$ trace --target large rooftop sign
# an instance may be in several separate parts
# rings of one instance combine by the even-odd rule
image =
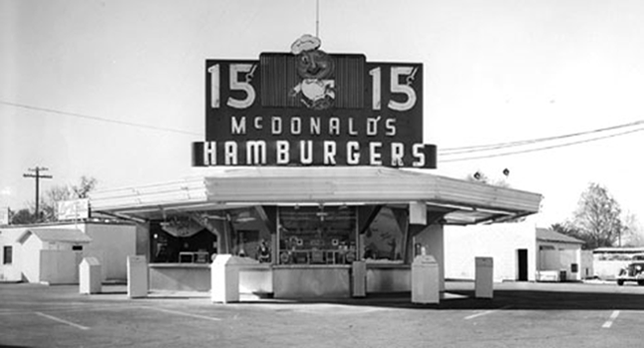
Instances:
[[[319,49],[320,39],[306,35],[294,42],[289,53],[261,53],[259,61],[206,59],[206,141],[193,143],[193,162],[195,166],[275,165],[282,166],[335,165],[349,166],[366,165],[398,167],[436,168],[436,146],[423,144],[423,104],[422,63],[381,63],[367,62],[363,54],[328,54]]]

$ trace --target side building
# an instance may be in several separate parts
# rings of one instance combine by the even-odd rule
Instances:
[[[122,281],[126,279],[126,256],[135,255],[137,250],[137,228],[135,224],[98,220],[89,220],[75,223],[66,222],[23,225],[9,225],[0,227],[0,250],[2,262],[0,266],[0,281],[20,281],[53,284],[71,284],[78,283],[78,266],[84,257],[91,256],[95,257],[100,261],[104,280]]]
[[[445,260],[446,278],[455,279],[474,279],[475,271],[475,257],[492,257],[494,261],[494,281],[579,281],[594,276],[592,257],[591,251],[582,251],[583,241],[562,234],[548,229],[535,227],[533,223],[526,222],[463,226],[445,226]]]

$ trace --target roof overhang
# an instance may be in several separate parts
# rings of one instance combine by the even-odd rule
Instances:
[[[66,243],[85,244],[90,243],[92,239],[88,235],[77,229],[39,228],[31,228],[33,229],[28,229],[21,233],[16,240],[17,243],[24,244],[29,237],[33,235],[45,242],[59,242]]]
[[[538,213],[542,195],[534,193],[470,181],[455,179],[424,172],[378,167],[237,167],[222,169],[214,169],[201,176],[175,182],[94,192],[90,198],[92,211],[144,219],[157,218],[172,214],[200,211],[221,210],[260,205],[376,205],[405,206],[411,203],[425,203],[428,211],[445,212],[444,222],[448,224],[469,224],[507,219]]]

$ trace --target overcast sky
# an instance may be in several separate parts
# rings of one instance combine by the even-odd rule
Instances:
[[[316,4],[314,0],[238,1],[195,0],[187,1],[0,0],[0,205],[18,210],[34,199],[34,181],[22,177],[30,167],[45,166],[54,178],[42,181],[42,188],[77,183],[82,174],[98,178],[100,189],[169,181],[201,173],[191,166],[191,142],[204,139],[204,61],[208,58],[257,60],[261,52],[288,52],[292,42],[305,33],[315,34]],[[576,133],[641,121],[644,101],[644,1],[573,0],[355,1],[320,0],[319,27],[322,49],[330,53],[363,53],[369,61],[419,62],[424,64],[424,142],[438,145],[439,149],[516,141]],[[568,219],[589,182],[604,184],[625,209],[644,219],[643,169],[640,152],[644,147],[644,132],[634,132],[597,141],[507,156],[458,161],[456,156],[439,157],[439,169],[432,172],[461,179],[478,170],[495,180],[503,178],[502,170],[508,168],[511,187],[544,194],[542,213],[534,219],[538,225],[545,226]]]

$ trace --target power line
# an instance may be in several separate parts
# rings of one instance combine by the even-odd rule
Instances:
[[[504,149],[507,148],[521,146],[543,142],[571,138],[591,134],[595,134],[618,129],[633,127],[644,124],[644,120],[640,120],[634,122],[608,127],[600,128],[588,131],[572,133],[562,135],[530,139],[515,141],[481,145],[447,148],[439,150],[439,156],[450,156]],[[58,114],[103,122],[176,133],[201,136],[204,134],[199,133],[163,127],[109,119],[94,116],[63,111],[15,103],[8,102],[0,100],[1,104],[32,110]],[[634,130],[588,139],[561,144],[529,149],[507,152],[450,159],[438,161],[444,163],[498,157],[540,151],[569,146],[605,139],[628,134],[644,130],[644,128],[639,128]]]
[[[91,120],[117,124],[141,128],[151,129],[161,131],[199,136],[203,137],[203,133],[198,133],[187,131],[151,125],[137,123],[117,120],[110,119],[89,115],[69,112],[46,108],[32,106],[4,101],[0,100],[0,104],[31,110],[57,114]]]
[[[557,148],[564,147],[610,138],[629,134],[641,131],[644,131],[644,128],[639,128],[637,129],[631,130],[609,135],[576,141],[571,142],[567,143],[536,148],[502,153],[474,156],[462,158],[451,159],[443,160],[438,159],[442,163],[463,161],[489,158],[506,156],[519,154],[533,152],[542,151]]]
[[[461,147],[447,148],[439,150],[441,155],[446,156],[467,153],[487,151],[505,148],[508,147],[519,146],[554,140],[559,140],[574,137],[591,134],[604,132],[623,128],[632,127],[644,124],[644,120],[640,120],[634,122],[608,127],[596,129],[588,131],[572,133],[568,134],[539,138],[508,142],[499,143],[482,145],[478,145]]]

